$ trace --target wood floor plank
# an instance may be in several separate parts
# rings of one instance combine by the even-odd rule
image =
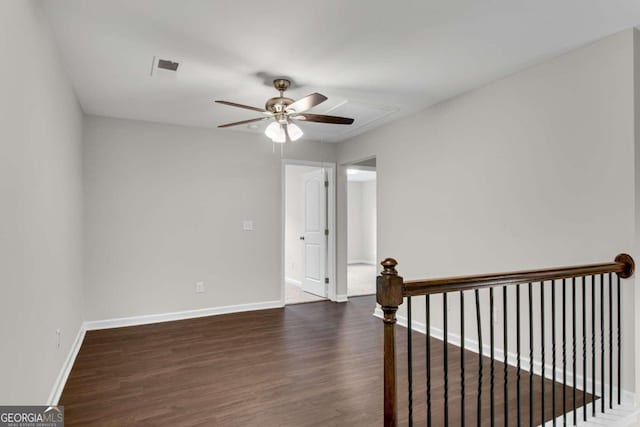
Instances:
[[[122,425],[258,427],[287,426],[377,426],[382,424],[382,321],[371,316],[376,300],[372,296],[352,298],[348,304],[321,302],[288,306],[284,309],[232,314],[148,325],[88,332],[61,397],[67,426]],[[414,333],[415,425],[423,425],[426,414],[424,403],[425,387],[424,334]],[[442,425],[442,342],[432,339],[432,369],[433,425]],[[450,425],[460,425],[459,410],[460,403],[459,348],[450,345],[449,371]],[[478,357],[470,352],[465,362],[467,395],[465,425],[475,425]],[[406,331],[399,327],[398,338],[400,425],[406,425]],[[502,365],[496,362],[496,425],[503,425]],[[509,422],[514,426],[516,416],[515,369],[509,367]],[[484,360],[482,423],[488,425],[489,403],[488,360]],[[525,374],[522,380],[523,405],[521,409],[524,424],[528,425],[528,378]],[[551,418],[551,382],[546,383],[546,420]],[[540,424],[542,418],[539,407],[535,407],[535,424]],[[540,394],[540,377],[535,377],[535,392]],[[561,399],[562,393],[560,385],[556,395]],[[568,406],[572,405],[568,392]]]

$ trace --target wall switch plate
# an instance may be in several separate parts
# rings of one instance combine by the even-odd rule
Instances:
[[[243,223],[243,230],[246,231],[251,231],[254,229],[254,225],[252,220],[244,220]]]
[[[196,293],[204,293],[205,291],[204,284],[205,283],[201,281],[196,283],[196,290],[195,288]]]

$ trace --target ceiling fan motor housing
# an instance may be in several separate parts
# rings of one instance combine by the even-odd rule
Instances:
[[[295,101],[291,98],[285,97],[275,97],[268,100],[265,104],[265,109],[270,112],[277,113],[284,112],[285,109]]]
[[[273,113],[281,113],[285,111],[286,107],[293,103],[295,101],[292,99],[284,96],[284,92],[289,88],[291,83],[288,79],[281,78],[273,80],[273,87],[280,92],[280,96],[269,99],[265,104],[265,109]]]

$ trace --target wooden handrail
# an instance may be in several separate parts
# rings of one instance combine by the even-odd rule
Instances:
[[[530,270],[502,273],[421,280],[404,281],[403,288],[403,296],[412,296],[436,294],[458,291],[462,291],[513,284],[530,283],[591,275],[610,273],[618,273],[622,279],[632,276],[635,267],[632,257],[626,254],[621,254],[616,257],[614,262],[607,263],[546,269]]]

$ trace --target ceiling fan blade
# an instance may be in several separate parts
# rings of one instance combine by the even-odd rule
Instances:
[[[314,93],[300,99],[289,105],[286,109],[287,112],[293,111],[299,113],[306,111],[314,107],[327,100],[327,97],[318,93]]]
[[[354,122],[354,118],[347,118],[343,117],[326,115],[312,114],[300,114],[302,115],[292,116],[293,120],[294,119],[302,120],[310,122],[314,122],[332,124],[350,125]]]
[[[242,121],[230,123],[219,125],[218,128],[223,128],[235,126],[245,124],[261,121],[271,118],[269,117],[260,117],[262,118],[258,118],[250,119]]]
[[[265,113],[267,113],[267,110],[260,108],[254,107],[227,101],[217,100],[214,102],[234,107],[250,110]]]

